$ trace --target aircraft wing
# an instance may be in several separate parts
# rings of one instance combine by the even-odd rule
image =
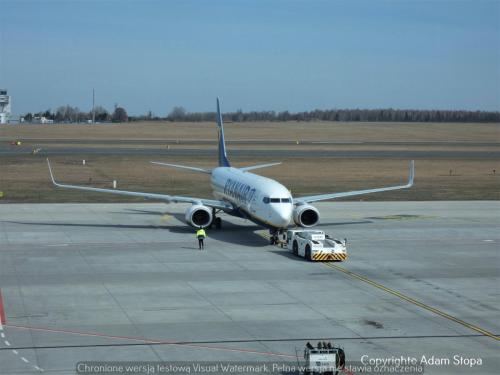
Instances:
[[[325,194],[309,196],[306,196],[294,198],[295,203],[309,203],[318,201],[334,199],[351,196],[368,194],[387,191],[403,189],[409,188],[413,186],[414,174],[414,161],[412,160],[409,165],[409,172],[408,181],[406,185],[393,186],[378,188],[363,190],[344,192]]]
[[[233,206],[227,202],[217,200],[180,196],[152,193],[129,191],[113,189],[109,189],[74,185],[63,184],[56,182],[52,170],[49,160],[48,158],[47,161],[51,179],[53,184],[58,187],[63,188],[87,191],[102,193],[106,193],[131,196],[140,197],[146,199],[165,201],[169,203],[196,203],[219,209],[226,211],[233,209]]]
[[[175,164],[166,163],[154,161],[150,161],[150,163],[158,165],[167,166],[175,168],[189,170],[194,172],[198,172],[202,173],[211,174],[211,170],[209,170],[201,168],[188,166]]]

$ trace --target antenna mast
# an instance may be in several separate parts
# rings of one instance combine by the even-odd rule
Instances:
[[[92,124],[95,124],[95,90],[93,87],[92,104]]]

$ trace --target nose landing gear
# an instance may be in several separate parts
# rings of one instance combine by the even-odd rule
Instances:
[[[280,236],[282,236],[283,241],[284,241],[286,237],[284,229],[278,229],[280,230],[274,229],[270,229],[270,244],[273,245],[281,244],[283,248],[283,242],[280,241]]]

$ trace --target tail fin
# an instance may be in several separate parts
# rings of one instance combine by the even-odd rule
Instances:
[[[219,166],[224,167],[230,167],[230,164],[227,158],[227,154],[226,154],[224,134],[223,123],[222,117],[220,109],[219,99],[217,96],[217,122],[219,130],[218,141],[219,142],[218,146],[218,150]]]

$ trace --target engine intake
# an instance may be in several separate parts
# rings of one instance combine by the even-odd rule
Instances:
[[[198,228],[201,227],[205,227],[209,226],[213,219],[212,215],[212,211],[209,207],[202,205],[196,204],[191,206],[186,210],[185,217],[186,222],[191,226]]]
[[[303,227],[310,227],[314,226],[318,223],[320,218],[319,211],[314,207],[310,205],[300,205],[295,208],[293,212],[293,219],[296,225]]]

